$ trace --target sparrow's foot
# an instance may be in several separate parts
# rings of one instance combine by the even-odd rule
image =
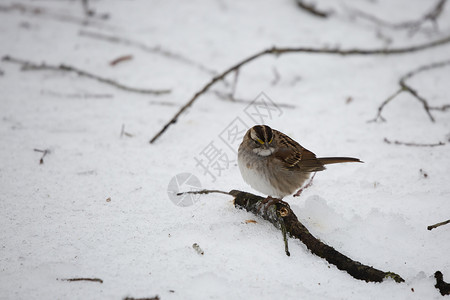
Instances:
[[[293,196],[293,197],[297,197],[300,196],[303,191],[304,190],[308,188],[313,185],[313,180],[316,174],[316,172],[315,172],[310,179],[306,185],[305,185],[296,192]]]

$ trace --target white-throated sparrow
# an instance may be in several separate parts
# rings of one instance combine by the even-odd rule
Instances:
[[[358,159],[349,157],[331,157],[317,158],[314,153],[304,148],[299,144],[288,136],[265,125],[256,125],[247,131],[239,147],[238,154],[238,163],[243,179],[254,189],[266,195],[280,199],[293,193],[302,186],[305,181],[309,178],[311,173],[324,170],[326,164],[350,162],[362,162]]]

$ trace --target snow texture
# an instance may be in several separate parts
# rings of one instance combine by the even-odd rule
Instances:
[[[198,178],[203,188],[253,190],[241,180],[234,151],[220,139],[234,120],[255,124],[245,113],[248,103],[224,101],[211,91],[229,92],[234,73],[202,95],[153,145],[148,142],[185,102],[217,74],[248,56],[271,46],[360,48],[364,49],[410,46],[442,38],[450,33],[450,8],[447,4],[438,21],[438,32],[429,21],[413,34],[407,29],[393,30],[350,15],[355,7],[392,23],[420,19],[436,1],[315,1],[319,9],[335,11],[328,19],[320,19],[298,8],[294,0],[233,1],[111,0],[88,1],[96,15],[85,17],[80,1],[2,1],[0,5],[0,55],[55,65],[63,63],[133,87],[173,90],[170,94],[157,96],[132,93],[64,71],[23,70],[16,64],[0,61],[0,142],[0,299],[115,299],[157,296],[164,299],[441,299],[432,274],[439,269],[450,280],[450,224],[428,232],[427,226],[450,218],[449,152],[450,112],[431,111],[437,122],[431,123],[420,102],[404,92],[382,111],[387,122],[366,122],[375,117],[379,104],[398,89],[397,79],[409,71],[425,64],[449,59],[450,45],[408,54],[389,56],[336,56],[298,53],[260,58],[240,69],[235,97],[251,101],[262,93],[279,105],[280,111],[264,121],[272,127],[286,133],[319,156],[354,156],[366,163],[334,165],[317,174],[313,185],[298,198],[285,197],[303,224],[317,237],[353,259],[382,270],[397,272],[407,281],[400,285],[389,279],[382,283],[368,283],[355,279],[309,252],[300,241],[290,239],[290,258],[285,255],[281,231],[251,214],[234,208],[230,196],[215,194],[198,196],[187,206],[175,205],[168,196],[168,184],[178,173],[189,173]],[[450,67],[421,73],[408,81],[435,107],[449,102]],[[82,31],[120,37],[160,49],[152,52],[130,45],[87,37]],[[214,149],[224,170],[211,167],[208,174],[200,166]],[[412,147],[384,143],[384,138],[406,142],[446,144],[438,147]],[[60,279],[78,277],[101,278],[103,283],[83,281],[69,282]],[[132,59],[110,66],[112,59],[132,54]],[[41,154],[32,149],[51,150],[39,165]],[[160,53],[164,50],[186,58],[170,57]],[[202,256],[191,246],[195,243],[205,252]],[[120,136],[122,124],[126,133]]]

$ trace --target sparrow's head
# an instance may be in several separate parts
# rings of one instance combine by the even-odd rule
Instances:
[[[269,126],[265,125],[256,125],[249,130],[248,135],[249,139],[251,140],[250,143],[252,147],[252,151],[256,154],[262,156],[268,156],[273,153],[275,149],[273,144],[274,138],[274,132]]]

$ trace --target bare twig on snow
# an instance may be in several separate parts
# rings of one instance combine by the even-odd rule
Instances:
[[[133,56],[131,55],[125,55],[121,56],[113,60],[109,63],[111,65],[109,66],[114,66],[122,62],[132,60],[133,58]]]
[[[75,281],[89,281],[103,283],[103,280],[98,278],[69,278],[65,279],[59,279],[57,280],[66,281],[72,282]]]
[[[153,297],[150,297],[139,298],[127,297],[122,300],[160,300],[160,297],[157,295]]]
[[[430,230],[431,230],[436,228],[450,223],[450,220],[445,220],[447,221],[440,222],[433,225],[428,226],[427,229]]]
[[[199,69],[212,75],[216,75],[217,72],[201,64],[183,56],[183,55],[165,49],[160,46],[149,46],[143,43],[125,38],[120,37],[106,34],[93,32],[89,31],[82,30],[78,33],[81,36],[111,43],[119,44],[123,45],[137,48],[145,52],[161,55],[170,59],[172,59],[185,64],[193,66]]]
[[[385,100],[382,103],[378,108],[376,117],[368,122],[384,122],[387,120],[382,116],[382,112],[386,105],[403,92],[406,92],[410,94],[420,102],[421,102],[423,106],[425,111],[432,122],[435,122],[435,119],[431,113],[431,110],[445,111],[450,108],[450,104],[444,105],[440,107],[434,107],[430,106],[427,100],[419,94],[416,90],[406,83],[406,80],[422,72],[440,68],[446,67],[450,65],[450,60],[446,60],[425,65],[419,67],[407,73],[400,78],[398,83],[400,87],[399,89]]]
[[[388,144],[402,145],[406,146],[419,147],[430,147],[443,146],[446,144],[444,143],[439,141],[438,143],[426,144],[410,142],[403,142],[395,140],[396,141],[392,141],[386,138],[384,138],[384,142]]]
[[[34,6],[30,6],[17,3],[19,4],[0,5],[0,12],[6,13],[13,12],[18,12],[29,16],[41,18],[46,18],[54,20],[61,22],[69,23],[86,26],[94,26],[100,28],[114,29],[112,26],[108,26],[103,22],[99,22],[91,18],[84,18],[57,12],[52,12],[45,8],[41,7]]]
[[[38,152],[42,153],[42,155],[39,161],[39,164],[44,164],[44,158],[46,155],[51,153],[52,152],[48,149],[43,150],[39,149],[32,149],[36,152]]]
[[[417,20],[409,21],[398,23],[392,23],[388,21],[383,20],[370,14],[357,9],[351,9],[352,15],[367,20],[376,24],[376,25],[397,30],[402,30],[406,29],[413,33],[417,32],[427,21],[431,22],[435,30],[438,30],[438,26],[437,21],[441,15],[447,0],[438,0],[429,12],[425,13],[421,18]]]
[[[146,94],[151,94],[158,95],[170,93],[172,91],[167,89],[161,90],[147,89],[143,89],[131,87],[121,84],[114,80],[98,76],[88,72],[69,65],[62,64],[58,65],[49,65],[45,63],[38,64],[28,61],[15,58],[8,56],[4,56],[2,59],[3,61],[18,64],[22,66],[22,70],[44,70],[61,71],[74,73],[79,76],[97,80],[98,81],[123,90],[131,92]]]
[[[307,3],[303,0],[296,0],[297,5],[306,12],[307,12],[313,15],[314,16],[322,18],[326,18],[332,14],[332,12],[330,11],[324,11],[317,9],[315,4],[313,3]]]

